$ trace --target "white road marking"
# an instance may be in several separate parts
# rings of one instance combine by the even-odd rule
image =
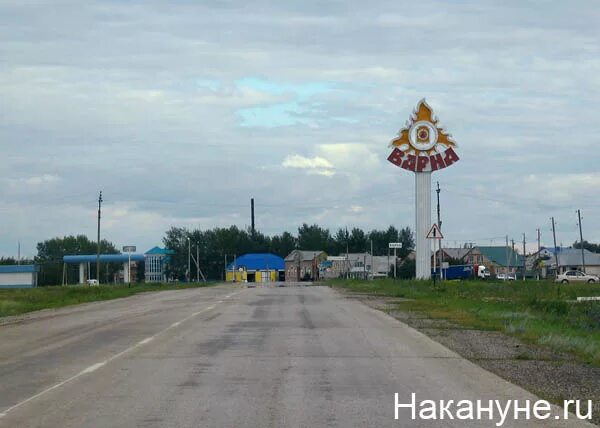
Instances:
[[[101,362],[96,364],[95,364],[83,370],[78,374],[80,375],[84,375],[82,374],[90,373],[105,365],[107,363],[105,362]]]
[[[154,336],[153,336],[144,339],[137,343],[137,346],[140,346],[145,344],[148,343],[154,339]]]
[[[81,371],[75,375],[48,388],[0,412],[0,418],[4,417],[8,413],[15,409],[52,391],[82,376],[93,372],[105,365],[125,354],[152,341],[156,337],[171,329],[180,325],[186,321],[204,312],[214,309],[215,305],[212,305],[200,311],[195,312],[181,320],[174,323],[150,337],[144,339],[103,361],[92,365]],[[227,299],[232,295],[228,295]]]

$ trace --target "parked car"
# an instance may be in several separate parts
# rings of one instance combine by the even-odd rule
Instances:
[[[98,280],[96,279],[89,279],[86,281],[89,286],[98,286],[99,284]]]
[[[555,281],[558,282],[565,283],[578,282],[595,283],[600,282],[599,276],[584,274],[586,273],[576,270],[571,270],[559,275],[558,275]]]
[[[496,279],[501,280],[507,280],[508,276],[506,275],[508,274],[500,273],[496,275]]]
[[[512,280],[516,280],[516,274],[512,273],[508,273],[510,274],[507,274],[507,278],[509,281]]]

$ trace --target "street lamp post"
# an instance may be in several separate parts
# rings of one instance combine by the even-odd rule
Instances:
[[[188,283],[191,282],[191,242],[189,237],[187,238],[188,242],[188,255],[187,274],[187,279]]]

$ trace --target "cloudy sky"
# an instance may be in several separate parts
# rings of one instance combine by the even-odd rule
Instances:
[[[134,244],[142,251],[159,243],[169,226],[209,228],[234,224],[245,228],[249,223],[249,199],[256,198],[257,228],[267,234],[293,231],[303,222],[339,227],[385,228],[390,224],[414,226],[414,176],[387,162],[388,145],[423,96],[459,145],[460,162],[432,177],[441,184],[442,215],[447,243],[470,241],[482,244],[502,244],[505,237],[532,240],[540,227],[543,244],[551,244],[550,216],[556,217],[558,241],[569,245],[578,238],[576,208],[582,209],[585,239],[600,242],[600,9],[596,1],[323,1],[319,0],[253,1],[64,1],[0,0],[0,255],[16,255],[19,240],[25,255],[34,255],[37,241],[67,234],[95,235],[98,190],[103,190],[103,236],[119,245]]]

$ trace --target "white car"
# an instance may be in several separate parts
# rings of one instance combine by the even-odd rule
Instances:
[[[89,286],[98,286],[99,284],[98,280],[96,279],[89,279],[86,281]]]
[[[576,270],[571,270],[559,275],[558,275],[555,281],[557,282],[566,283],[576,282],[595,283],[600,282],[599,276],[584,274],[586,273]]]

